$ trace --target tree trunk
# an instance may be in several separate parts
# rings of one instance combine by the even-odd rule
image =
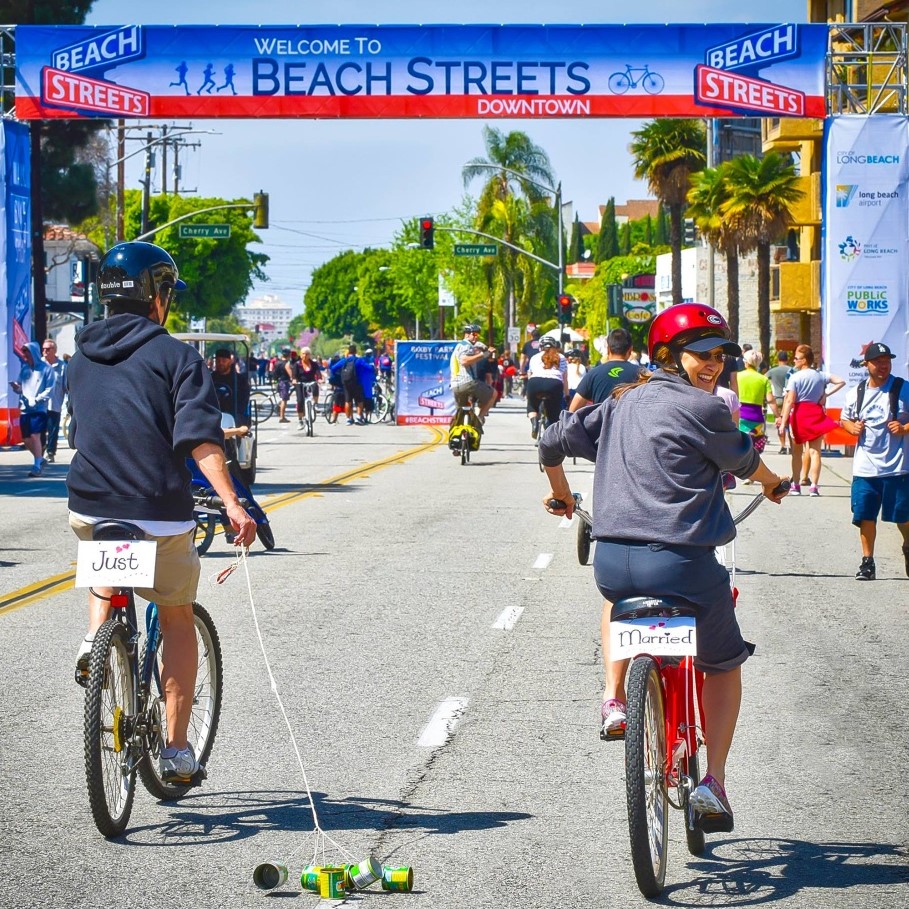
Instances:
[[[40,344],[47,338],[46,282],[45,254],[44,247],[41,166],[41,143],[42,121],[36,119],[30,123],[30,135],[31,223],[33,294],[33,336]]]
[[[760,350],[764,359],[769,362],[770,338],[770,243],[758,243],[757,248],[758,283],[758,314]]]
[[[678,204],[669,205],[670,223],[671,269],[672,298],[673,306],[683,303],[682,284],[681,253],[682,225],[682,206]]]
[[[728,322],[733,340],[739,341],[739,263],[737,246],[726,250],[727,290],[727,302]]]

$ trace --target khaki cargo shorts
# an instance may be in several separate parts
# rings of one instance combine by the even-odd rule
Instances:
[[[192,604],[196,598],[201,569],[200,559],[194,545],[194,531],[190,530],[185,533],[172,536],[157,536],[147,535],[146,539],[157,542],[154,588],[135,588],[135,594],[160,606],[172,606]],[[69,524],[80,540],[90,541],[92,537],[92,525],[70,514]]]

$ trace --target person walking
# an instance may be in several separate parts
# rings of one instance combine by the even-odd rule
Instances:
[[[909,384],[903,378],[892,376],[893,353],[887,345],[876,341],[866,348],[863,361],[869,376],[847,392],[840,425],[857,439],[853,467],[851,498],[854,525],[859,529],[862,557],[855,579],[867,581],[876,579],[876,568],[874,556],[878,515],[884,522],[895,523],[901,535],[905,571],[909,577]]]
[[[807,445],[808,463],[806,473],[810,496],[819,496],[818,485],[821,467],[821,447],[823,436],[839,425],[827,416],[823,406],[827,397],[844,387],[845,382],[837,376],[819,371],[814,366],[815,356],[811,346],[801,343],[796,349],[794,358],[796,372],[790,377],[779,421],[781,429],[788,428],[792,440],[791,467],[793,483],[789,494],[799,496],[806,480],[802,478],[803,462],[803,445]]]
[[[47,463],[55,463],[63,406],[63,402],[67,392],[66,377],[67,363],[57,357],[57,345],[55,341],[49,338],[43,342],[41,349],[43,356],[43,360],[49,370],[53,372],[55,381],[52,393],[48,401],[46,439],[44,456]]]
[[[615,328],[609,332],[606,339],[607,359],[591,369],[582,376],[569,405],[569,411],[574,412],[591,403],[599,404],[606,400],[618,385],[637,382],[643,370],[640,364],[632,361],[633,350],[631,334],[625,328]]]
[[[17,380],[10,382],[11,389],[20,396],[20,427],[23,444],[33,457],[34,463],[27,476],[34,478],[40,477],[47,462],[43,456],[42,434],[46,431],[48,416],[48,403],[53,391],[56,376],[47,366],[41,358],[41,348],[37,342],[27,342],[18,352],[23,363]]]
[[[781,415],[787,381],[793,370],[790,364],[788,353],[784,350],[776,354],[777,365],[771,368],[766,374],[771,383],[774,398],[777,408],[776,414]],[[789,453],[787,438],[788,434],[787,429],[781,428],[781,424],[777,424],[777,432],[780,449],[779,454],[784,455]]]
[[[781,414],[775,399],[770,379],[758,370],[762,361],[762,352],[753,348],[743,352],[742,359],[745,367],[736,375],[740,408],[738,425],[740,430],[749,434],[756,450],[762,454],[766,445],[765,418],[765,406],[769,406],[775,418],[779,418]]]

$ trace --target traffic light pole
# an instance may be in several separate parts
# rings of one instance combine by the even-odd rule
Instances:
[[[529,257],[543,264],[560,272],[559,283],[560,289],[562,284],[561,275],[561,265],[550,261],[506,241],[499,237],[475,230],[463,228],[451,228],[435,226],[433,230],[454,233],[465,233],[495,241],[497,243],[505,246],[521,254]]]
[[[134,238],[134,241],[142,241],[154,235],[158,232],[166,228],[200,214],[217,210],[230,209],[255,209],[255,203],[233,203],[231,204],[222,204],[192,211],[152,229]]]

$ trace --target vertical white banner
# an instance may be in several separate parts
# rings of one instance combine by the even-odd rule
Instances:
[[[909,303],[909,119],[893,115],[835,117],[829,120],[825,156],[823,315],[825,369],[854,385],[867,375],[861,362],[865,348],[873,341],[884,341],[896,355],[893,372],[906,377],[909,358],[907,307]],[[843,406],[845,390],[829,401],[834,406]]]

